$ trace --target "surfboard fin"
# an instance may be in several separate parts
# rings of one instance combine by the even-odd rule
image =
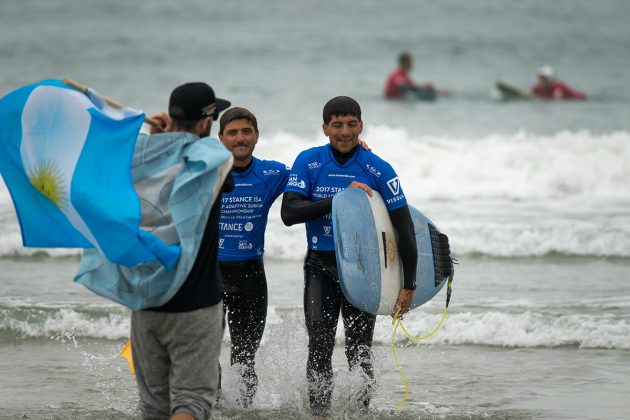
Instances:
[[[452,276],[453,270],[453,262],[450,255],[450,247],[447,235],[439,232],[436,227],[429,223],[428,226],[432,244],[435,279],[435,284],[436,288],[443,281]]]

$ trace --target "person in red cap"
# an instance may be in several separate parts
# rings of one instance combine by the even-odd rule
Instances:
[[[544,65],[537,70],[538,82],[531,89],[531,94],[537,98],[558,100],[575,99],[581,100],[586,99],[585,95],[581,92],[572,88],[562,81],[556,78],[554,69],[548,65]]]
[[[140,400],[140,410],[144,419],[158,419],[197,420],[210,418],[215,401],[219,384],[219,358],[223,333],[223,284],[218,262],[218,245],[221,198],[220,193],[209,212],[198,253],[184,282],[173,298],[162,306],[131,312],[131,332],[132,354]],[[135,153],[143,159],[152,159],[151,153],[142,153],[142,145],[159,143],[162,153],[195,153],[191,146],[198,142],[218,142],[218,139],[208,138],[213,121],[217,119],[220,112],[229,107],[230,102],[215,97],[213,89],[205,83],[196,82],[183,84],[172,91],[167,116],[164,112],[152,117],[161,123],[161,128],[152,128],[149,138],[139,138]],[[233,179],[229,173],[222,186],[224,192],[233,189]],[[163,218],[168,221],[169,215],[164,213]]]

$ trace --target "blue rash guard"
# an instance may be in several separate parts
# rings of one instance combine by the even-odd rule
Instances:
[[[363,150],[360,146],[348,161],[343,164],[338,163],[333,156],[330,144],[324,146],[316,147],[301,152],[296,159],[290,173],[285,192],[295,192],[307,197],[312,201],[317,201],[331,197],[336,193],[345,189],[354,181],[364,183],[380,193],[385,201],[388,211],[396,210],[408,204],[397,175],[390,164],[386,162],[370,151]],[[334,251],[331,214],[329,213],[322,217],[306,222],[306,232],[309,250]]]
[[[264,238],[269,209],[277,197],[282,194],[287,181],[289,172],[287,166],[277,161],[263,160],[253,157],[250,166],[244,171],[231,170],[235,185],[233,191],[223,194],[219,227],[220,232],[219,241],[219,262],[230,262],[261,259],[264,252]]]

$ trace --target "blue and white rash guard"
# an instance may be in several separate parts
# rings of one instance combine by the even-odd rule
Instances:
[[[229,262],[260,259],[264,252],[264,238],[269,209],[277,197],[282,194],[288,178],[289,171],[286,165],[276,161],[259,159],[254,157],[249,168],[242,172],[231,170],[235,185],[231,193],[223,193],[219,228],[220,232],[219,241],[219,262]]]
[[[365,150],[359,147],[350,159],[343,164],[338,163],[333,156],[330,144],[324,146],[316,147],[301,152],[296,159],[290,173],[285,192],[296,192],[303,195],[312,201],[316,201],[334,196],[338,192],[344,190],[354,181],[364,183],[380,193],[385,201],[387,209],[391,211],[405,206],[407,202],[398,177],[391,165],[370,151]],[[306,233],[309,250],[334,251],[331,213],[317,219],[306,222]]]

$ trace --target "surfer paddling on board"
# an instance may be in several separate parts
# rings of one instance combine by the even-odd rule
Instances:
[[[294,162],[284,194],[281,211],[282,220],[288,226],[300,223],[306,223],[308,249],[304,264],[304,313],[309,341],[307,367],[311,410],[315,416],[326,416],[330,410],[333,388],[332,356],[335,344],[336,330],[340,311],[344,323],[346,356],[351,370],[359,366],[365,373],[366,380],[358,399],[361,406],[367,408],[370,402],[373,379],[371,348],[376,315],[364,312],[351,305],[344,296],[340,286],[333,237],[331,214],[333,195],[347,188],[360,188],[370,195],[374,189],[383,196],[392,222],[397,232],[405,282],[397,297],[396,307],[401,315],[409,310],[416,286],[417,246],[413,224],[408,205],[397,175],[390,165],[373,153],[360,147],[359,136],[363,129],[360,105],[351,97],[339,96],[330,100],[323,108],[323,131],[329,140],[329,144],[308,149],[300,153]]]
[[[544,65],[538,69],[537,73],[538,81],[531,89],[531,95],[538,98],[543,99],[561,100],[574,99],[582,100],[586,98],[584,94],[578,90],[574,89],[564,82],[556,78],[554,69],[548,65]]]
[[[398,56],[399,65],[398,68],[388,75],[384,92],[384,97],[388,99],[401,99],[409,97],[424,100],[433,100],[438,96],[447,96],[449,91],[436,89],[432,83],[428,82],[421,84],[416,84],[410,77],[408,73],[413,67],[413,60],[411,54],[404,52]]]
[[[232,174],[235,184],[234,191],[223,194],[221,211],[219,239],[219,263],[224,283],[224,300],[231,340],[231,365],[239,365],[241,376],[238,402],[245,407],[250,406],[257,392],[258,378],[254,369],[256,353],[263,335],[266,320],[268,291],[263,261],[265,229],[269,210],[276,198],[283,193],[290,172],[285,164],[271,160],[262,160],[252,156],[260,134],[256,117],[246,108],[235,107],[227,110],[220,119],[219,137],[224,146],[234,155]]]

